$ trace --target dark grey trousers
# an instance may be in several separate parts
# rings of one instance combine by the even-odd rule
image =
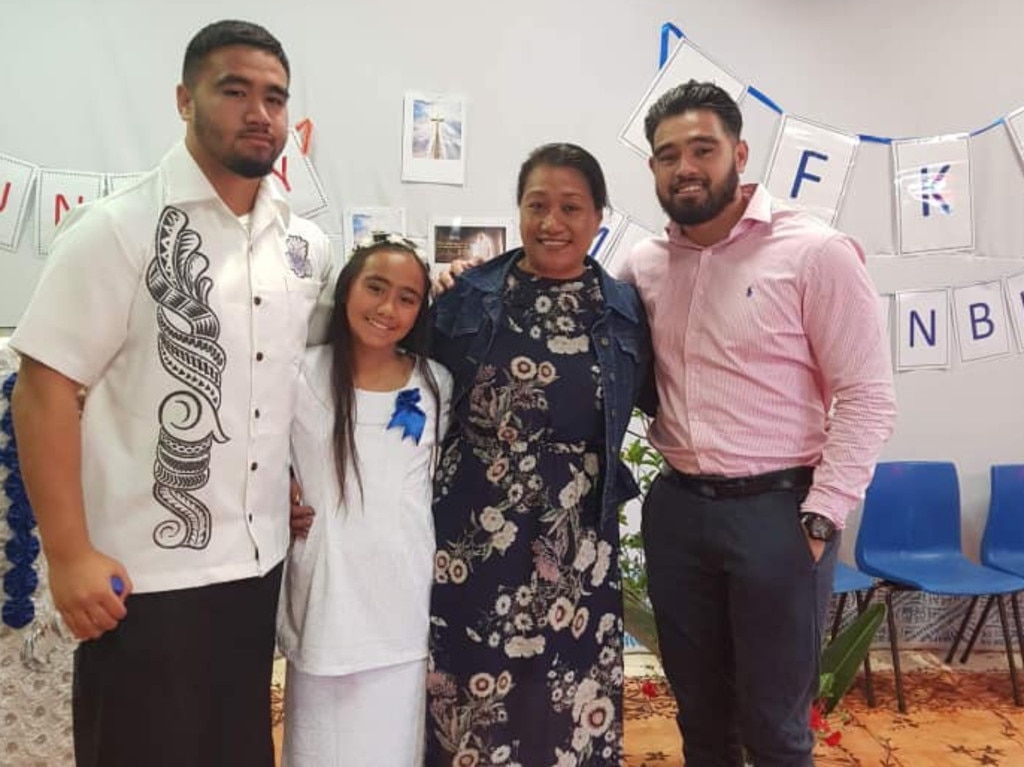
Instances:
[[[819,658],[838,545],[838,535],[828,545],[819,563],[814,562],[797,515],[807,487],[728,499],[707,499],[659,476],[644,501],[642,526],[651,599],[654,608],[664,668],[680,708],[678,721],[683,736],[686,767],[741,767],[743,746],[756,767],[813,767],[813,737],[809,725],[809,711],[818,689]]]

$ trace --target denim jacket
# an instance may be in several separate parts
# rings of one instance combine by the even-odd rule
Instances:
[[[599,364],[604,402],[605,436],[605,471],[601,487],[602,521],[603,526],[617,524],[618,506],[640,493],[636,483],[620,457],[623,439],[642,385],[651,373],[651,343],[644,309],[634,287],[613,278],[595,261],[588,257],[586,263],[597,272],[605,307],[590,329],[590,339]],[[502,293],[509,270],[523,254],[522,249],[516,249],[461,274],[454,287],[440,296],[435,303],[432,356],[446,366],[454,376],[452,410],[453,416],[474,381],[479,363],[488,353],[503,315]]]

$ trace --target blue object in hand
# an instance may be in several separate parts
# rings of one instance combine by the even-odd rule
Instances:
[[[117,596],[121,596],[124,592],[124,584],[122,580],[119,576],[115,575],[111,577],[111,585],[114,592]]]

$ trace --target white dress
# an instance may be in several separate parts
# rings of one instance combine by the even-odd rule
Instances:
[[[418,444],[400,428],[386,428],[395,411],[398,392],[356,391],[355,437],[363,492],[349,470],[344,508],[340,504],[332,446],[334,412],[330,391],[330,347],[308,349],[304,359],[291,434],[292,463],[304,492],[304,502],[317,512],[307,538],[294,540],[286,563],[278,621],[278,645],[288,660],[286,679],[284,765],[288,766],[374,764],[406,767],[416,762],[421,751],[429,611],[435,543],[431,507],[432,461],[437,444],[435,426],[439,414],[417,369],[402,389],[420,389],[419,406],[428,417]],[[440,434],[447,424],[452,378],[440,364],[429,362],[441,392]]]

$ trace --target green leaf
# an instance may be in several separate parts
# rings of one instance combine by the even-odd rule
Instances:
[[[886,606],[881,603],[874,603],[859,615],[830,642],[821,653],[820,665],[822,682],[819,692],[819,698],[824,702],[824,714],[830,713],[852,685],[857,672],[869,650],[874,637],[886,614]]]
[[[656,626],[653,611],[643,595],[637,593],[628,584],[623,584],[623,592],[624,622],[625,630],[653,654],[660,657]]]

